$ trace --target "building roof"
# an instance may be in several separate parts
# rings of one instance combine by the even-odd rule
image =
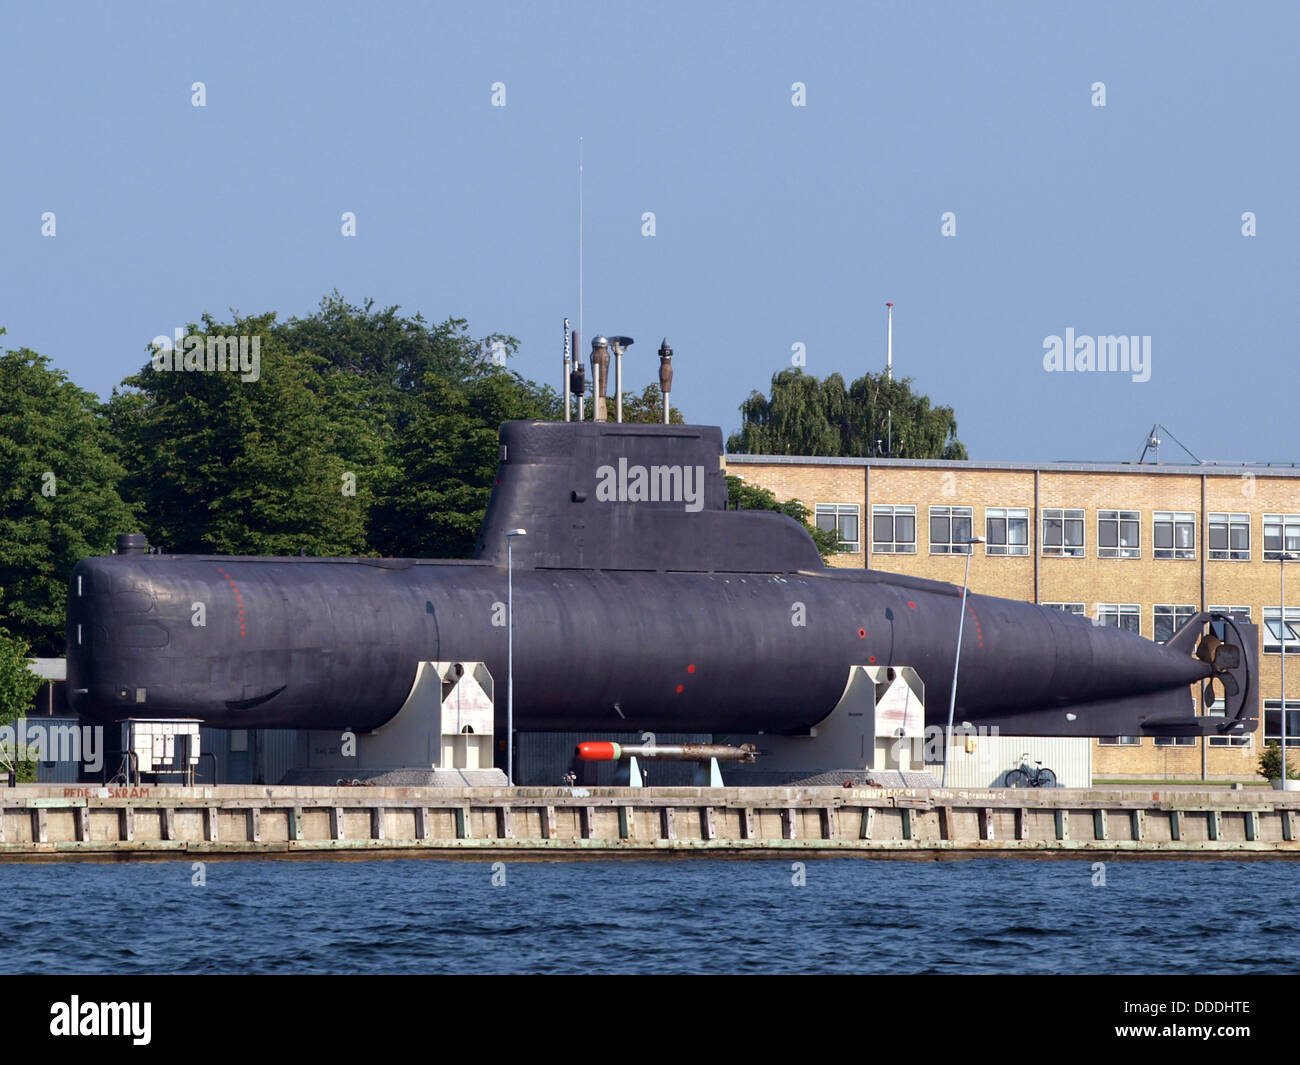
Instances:
[[[1205,462],[1200,464],[1064,461],[1027,463],[957,460],[862,457],[727,454],[727,462],[761,465],[792,465],[979,470],[996,470],[1022,472],[1156,474],[1187,476],[1239,476],[1247,472],[1260,476],[1300,478],[1300,463],[1246,463]]]

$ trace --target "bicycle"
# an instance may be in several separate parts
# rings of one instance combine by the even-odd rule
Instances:
[[[1021,763],[1019,767],[1008,771],[1005,780],[1005,786],[1009,788],[1038,787],[1057,787],[1057,778],[1052,769],[1043,767],[1041,760],[1035,761],[1031,766],[1029,753],[1025,752],[1021,757]]]

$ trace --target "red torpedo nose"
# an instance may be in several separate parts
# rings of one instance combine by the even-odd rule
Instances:
[[[576,752],[578,759],[585,761],[616,761],[619,757],[619,745],[611,742],[584,742],[577,745]]]

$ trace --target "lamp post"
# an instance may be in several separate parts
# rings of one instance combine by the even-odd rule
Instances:
[[[955,703],[962,642],[970,563],[974,545],[984,543],[984,538],[975,537],[958,543],[967,545],[965,573],[963,582],[953,679],[950,694],[950,702],[945,741],[942,786],[947,787],[948,772],[951,748],[951,737],[955,708]]]
[[[1289,631],[1285,614],[1285,564],[1300,557],[1284,550],[1279,552],[1280,586],[1280,621],[1279,625],[1281,672],[1281,696],[1280,705],[1281,727],[1281,790],[1287,790],[1287,718],[1286,671],[1287,635]]]
[[[506,531],[508,560],[507,572],[508,578],[508,608],[507,612],[508,644],[507,688],[507,777],[509,786],[513,786],[513,598],[512,575],[512,546],[514,537],[526,535],[526,530],[521,528]]]

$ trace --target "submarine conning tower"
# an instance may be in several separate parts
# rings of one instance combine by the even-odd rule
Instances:
[[[507,561],[506,530],[524,528],[528,535],[514,538],[513,563],[516,568],[702,572],[782,573],[826,568],[807,531],[787,515],[769,511],[728,510],[722,435],[720,427],[642,423],[511,421],[501,427],[499,460],[493,491],[476,544],[476,558],[504,567]]]

